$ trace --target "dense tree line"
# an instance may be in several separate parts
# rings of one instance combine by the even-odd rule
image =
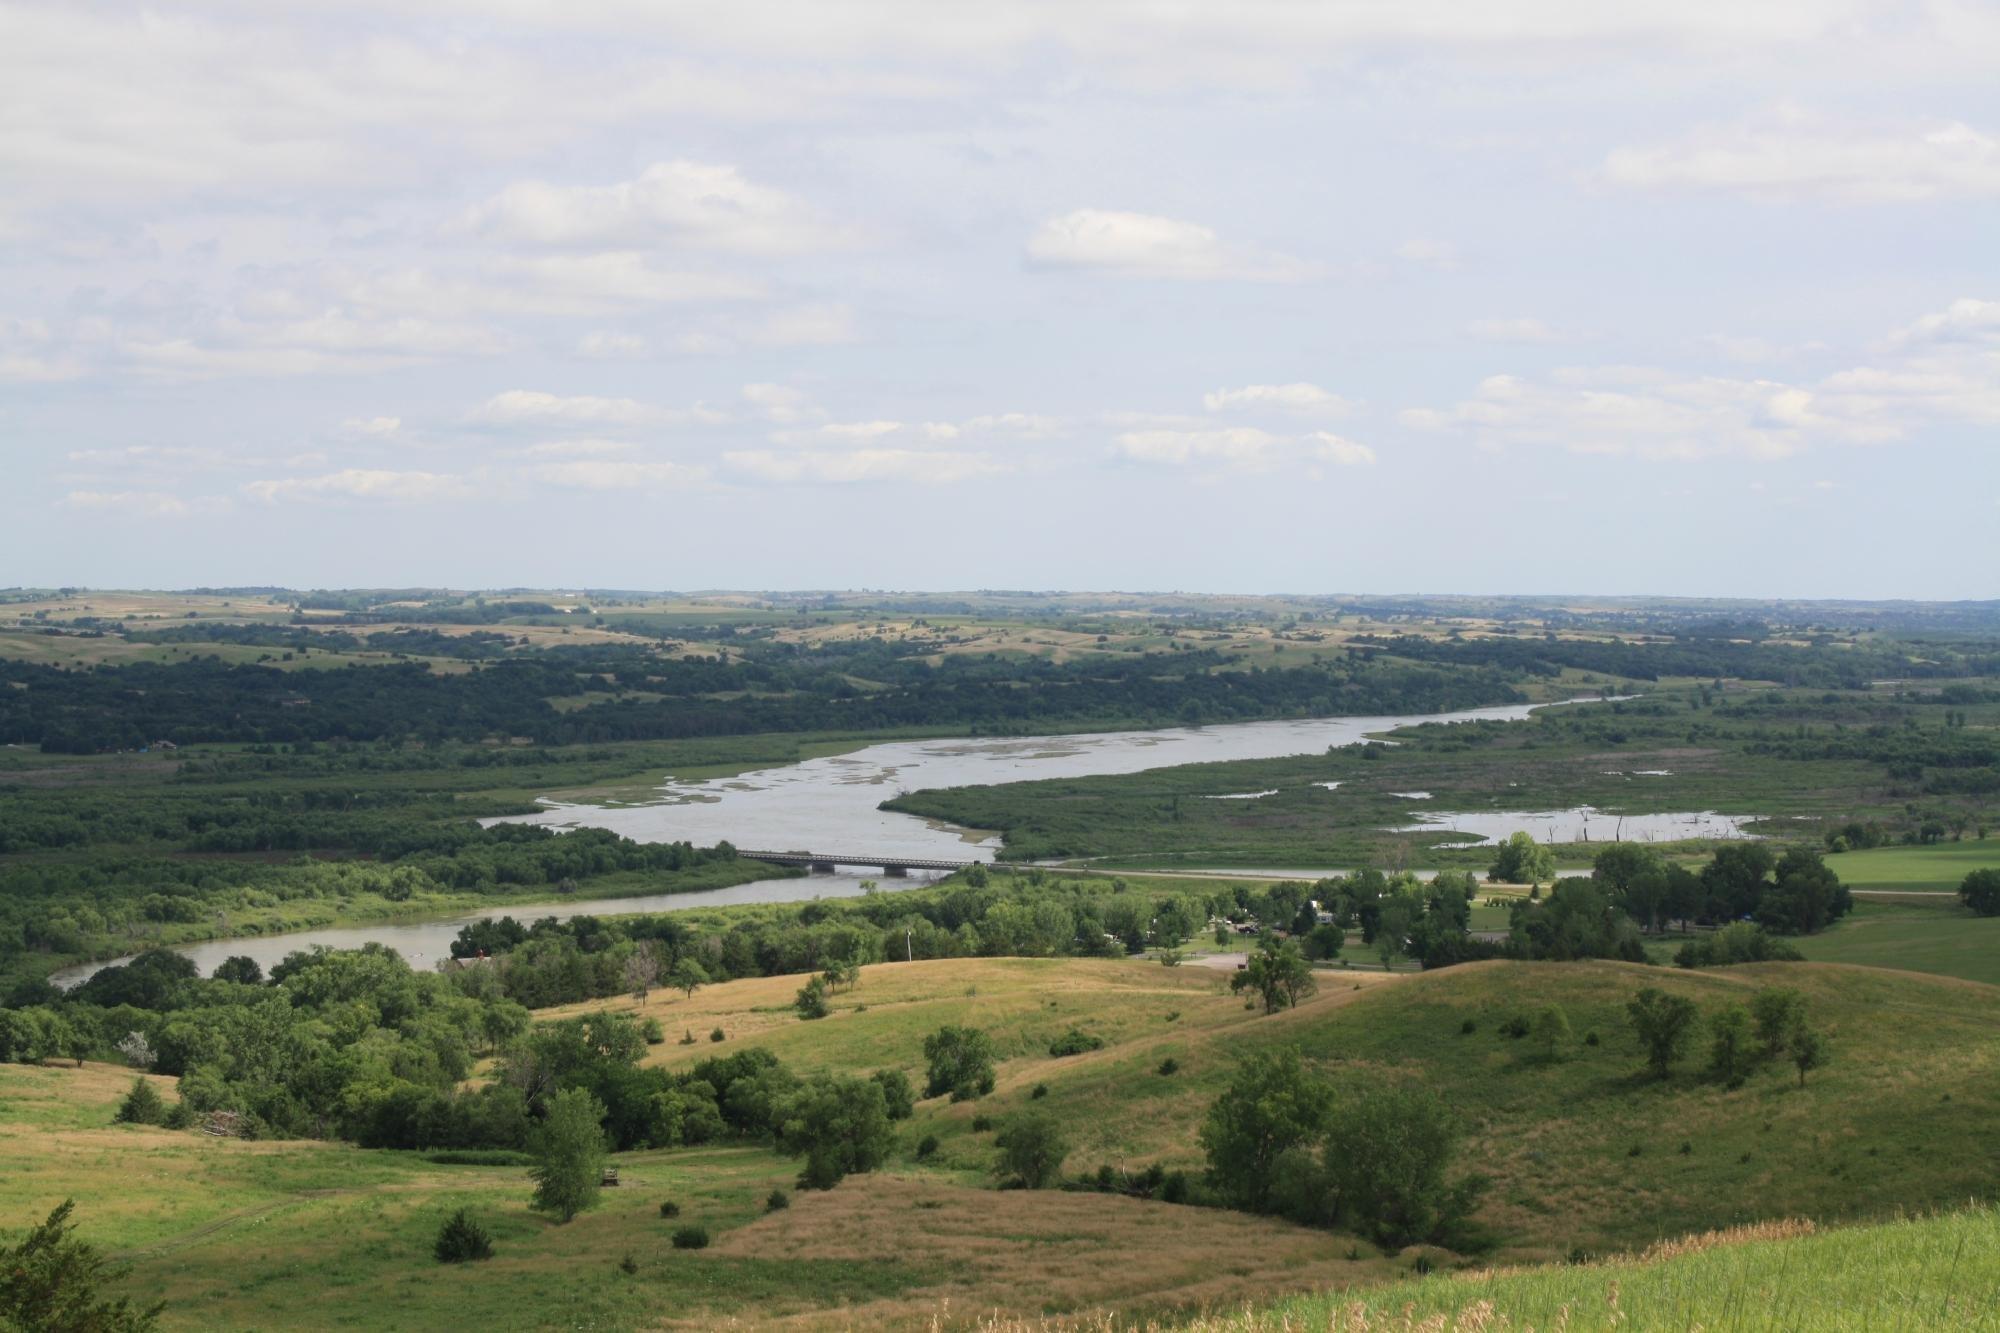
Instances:
[[[1814,651],[1813,647],[1711,635],[1686,635],[1664,642],[1567,638],[1549,635],[1458,638],[1356,636],[1350,643],[1413,661],[1496,668],[1516,675],[1558,676],[1565,670],[1579,670],[1617,678],[1652,681],[1667,677],[1758,680],[1814,689],[1867,689],[1872,681],[1891,677],[1936,678],[1967,674],[2000,674],[2000,657],[1990,651],[1948,652],[1943,658],[1892,643],[1853,645],[1836,652]]]
[[[47,752],[82,753],[137,749],[153,743],[450,740],[519,737],[555,744],[827,730],[939,727],[1010,731],[1110,722],[1211,722],[1270,716],[1436,711],[1515,700],[1516,694],[1500,673],[1350,662],[1285,670],[1229,669],[1229,660],[1208,651],[1162,656],[1102,656],[1058,663],[1039,658],[952,655],[935,665],[914,652],[882,645],[808,654],[780,644],[752,660],[666,659],[632,650],[555,650],[475,665],[469,672],[441,675],[420,662],[292,670],[203,659],[67,670],[21,661],[0,661],[0,742],[40,745]],[[666,697],[613,699],[562,712],[550,700],[620,688]]]

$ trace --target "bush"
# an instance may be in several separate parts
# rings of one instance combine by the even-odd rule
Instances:
[[[1471,1018],[1467,1018],[1462,1021],[1459,1031],[1461,1035],[1471,1035],[1477,1032],[1477,1023]]]
[[[1104,1044],[1103,1038],[1087,1033],[1076,1027],[1072,1027],[1050,1044],[1048,1053],[1053,1057],[1066,1057],[1100,1049]]]
[[[827,997],[827,986],[819,976],[814,976],[796,994],[794,1004],[800,1018],[808,1021],[824,1018],[832,1012]]]
[[[698,1224],[690,1224],[676,1228],[671,1235],[671,1243],[674,1249],[695,1250],[706,1248],[709,1243],[709,1232],[705,1226]]]
[[[669,1200],[660,1202],[659,1209],[659,1216],[666,1219],[677,1218],[681,1212],[680,1206],[676,1201]]]
[[[1985,868],[1970,872],[1961,883],[1959,894],[1966,907],[1982,917],[2000,916],[2000,869]]]
[[[1044,1083],[1038,1083],[1032,1089],[1030,1095],[1030,1100],[1039,1100],[1046,1097],[1048,1093],[1048,1086]]]
[[[971,1122],[971,1130],[977,1134],[992,1131],[994,1123],[991,1117],[983,1114],[974,1116]]]
[[[493,1251],[490,1237],[483,1227],[470,1218],[466,1209],[460,1208],[447,1219],[441,1228],[434,1244],[434,1256],[439,1263],[454,1263],[484,1260],[492,1257]]]
[[[1502,1024],[1499,1030],[1503,1036],[1513,1039],[1526,1038],[1531,1030],[1530,1020],[1525,1015],[1516,1015],[1511,1017]]]
[[[916,1148],[915,1153],[917,1160],[921,1161],[928,1160],[936,1154],[940,1145],[936,1135],[928,1134],[921,1139]]]
[[[1187,1202],[1189,1195],[1189,1183],[1186,1173],[1182,1171],[1174,1171],[1165,1176],[1157,1196],[1161,1201],[1173,1204],[1182,1204]]]
[[[927,1063],[926,1098],[949,1093],[953,1102],[970,1100],[991,1092],[995,1084],[991,1038],[980,1029],[945,1026],[925,1039],[924,1050]]]
[[[174,1130],[183,1130],[191,1128],[194,1122],[194,1111],[184,1102],[175,1102],[168,1110],[162,1122],[162,1127]]]
[[[1802,956],[1795,947],[1765,931],[1762,926],[1747,922],[1736,922],[1710,934],[1687,942],[1675,955],[1675,965],[1685,968],[1719,967],[1743,963],[1774,961],[1802,961]]]
[[[1042,1112],[1032,1112],[1015,1116],[995,1139],[1000,1151],[999,1172],[1028,1189],[1046,1188],[1058,1178],[1069,1149],[1060,1125],[1053,1116]]]
[[[912,1087],[906,1075],[900,1070],[879,1070],[873,1076],[873,1080],[882,1090],[885,1110],[890,1121],[898,1121],[909,1118],[913,1113],[915,1100]]]
[[[709,1040],[713,1043],[722,1043],[725,1039],[725,1033],[721,1026],[717,1026],[710,1031]]]
[[[117,1122],[158,1126],[165,1122],[168,1110],[154,1085],[143,1076],[135,1080],[131,1089],[123,1100],[116,1114]]]
[[[662,1026],[656,1018],[647,1017],[642,1024],[642,1035],[647,1045],[657,1045],[664,1042],[664,1031]]]
[[[693,1035],[691,1029],[684,1029],[684,1035],[679,1044],[684,1045],[691,1045],[696,1044],[696,1040]]]
[[[536,1159],[528,1153],[503,1149],[452,1149],[426,1153],[423,1160],[430,1164],[473,1166],[501,1166],[516,1167],[533,1165]]]
[[[1157,1067],[1157,1073],[1162,1076],[1171,1076],[1177,1073],[1180,1067],[1178,1060],[1174,1057],[1168,1055]]]
[[[774,1188],[767,1197],[765,1204],[766,1212],[775,1212],[789,1208],[791,1200],[789,1194],[781,1188]]]

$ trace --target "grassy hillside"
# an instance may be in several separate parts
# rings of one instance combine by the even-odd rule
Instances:
[[[1435,1330],[1601,1328],[1726,1331],[1780,1328],[1796,1333],[1830,1333],[1864,1329],[1943,1330],[1966,1333],[2000,1328],[2000,1213],[1988,1207],[1941,1216],[1825,1231],[1785,1222],[1671,1242],[1644,1256],[1607,1263],[1431,1277],[1362,1292],[1291,1300],[1241,1315],[1196,1321],[1188,1327],[1201,1333],[1262,1333],[1266,1330],[1324,1328],[1340,1333],[1419,1328]]]
[[[173,1327],[710,1326],[726,1317],[860,1327],[972,1324],[995,1309],[1030,1316],[1108,1309],[1147,1317],[1406,1278],[1415,1257],[1266,1219],[1103,1194],[995,1192],[992,1136],[972,1124],[1025,1108],[1038,1084],[1072,1133],[1071,1171],[1199,1164],[1194,1128],[1243,1052],[1289,1042],[1344,1078],[1422,1081],[1448,1097],[1472,1128],[1465,1160],[1495,1180],[1480,1216],[1504,1241],[1486,1261],[1520,1262],[1641,1248],[1661,1237],[1768,1218],[1872,1219],[1991,1196],[2000,1167],[2000,988],[1835,965],[1775,965],[1707,974],[1609,964],[1486,964],[1421,975],[1333,974],[1300,1010],[1270,1018],[1245,1010],[1220,970],[1136,962],[1000,959],[871,966],[823,1022],[801,1023],[789,1007],[799,977],[747,980],[648,999],[670,1036],[650,1057],[675,1064],[757,1043],[799,1068],[920,1068],[922,1036],[945,1022],[972,1022],[991,1031],[1003,1059],[995,1095],[973,1104],[920,1103],[887,1169],[765,1214],[764,1196],[793,1179],[797,1163],[756,1147],[626,1153],[603,1205],[561,1228],[531,1213],[522,1168],[445,1166],[416,1155],[310,1142],[244,1143],[109,1123],[131,1074],[110,1068],[0,1068],[0,1217],[17,1226],[73,1195],[85,1234],[133,1265],[132,1287],[166,1297]],[[1834,1040],[1834,1062],[1800,1091],[1790,1070],[1766,1069],[1733,1093],[1687,1069],[1664,1086],[1645,1080],[1620,1007],[1640,984],[1655,984],[1711,1006],[1778,981],[1805,991]],[[1506,1017],[1554,1001],[1599,1041],[1552,1065],[1497,1032]],[[466,1204],[493,1230],[499,1257],[469,1270],[436,1266],[428,1248],[442,1217]],[[657,1205],[669,1197],[716,1235],[706,1251],[673,1251]],[[1047,1042],[1074,1025],[1105,1039],[1104,1049],[1059,1060]],[[1607,1271],[1588,1267],[1535,1277],[1600,1295]],[[1468,1305],[1482,1292],[1432,1280],[1416,1290]],[[1561,1289],[1520,1279],[1519,1309]],[[919,1165],[913,1149],[927,1133],[943,1140],[935,1160]],[[1725,1291],[1758,1292],[1754,1273]]]
[[[1419,975],[1323,974],[1320,993],[1296,1011],[1266,1018],[1227,993],[1227,974],[1189,965],[1012,959],[875,966],[822,1023],[799,1023],[788,1009],[797,979],[744,980],[684,998],[657,994],[647,1007],[674,1036],[721,1026],[732,1040],[763,1043],[800,1067],[920,1069],[922,1035],[949,1021],[987,1027],[1004,1059],[995,1096],[973,1105],[927,1104],[918,1118],[942,1139],[941,1163],[970,1177],[986,1171],[992,1151],[971,1120],[1025,1107],[1037,1083],[1047,1085],[1042,1105],[1072,1125],[1072,1168],[1199,1165],[1195,1127],[1244,1051],[1284,1042],[1354,1079],[1410,1079],[1436,1088],[1472,1126],[1466,1162],[1494,1179],[1481,1216],[1521,1259],[1628,1248],[1674,1234],[1759,1218],[1873,1216],[1895,1207],[1947,1206],[1993,1191],[2000,1167],[2000,988],[1848,966],[1780,964],[1698,973],[1623,964],[1487,963]],[[1655,985],[1711,1008],[1779,983],[1803,991],[1833,1043],[1833,1062],[1800,1090],[1792,1070],[1770,1065],[1732,1092],[1703,1075],[1704,1041],[1667,1084],[1647,1079],[1622,1006],[1641,985]],[[1505,1019],[1553,1003],[1564,1008],[1580,1043],[1556,1064],[1498,1032]],[[1050,1058],[1047,1043],[1073,1025],[1105,1038],[1105,1048],[1080,1057]],[[656,1060],[700,1059],[713,1046],[655,1047]],[[1181,1067],[1169,1077],[1155,1071],[1171,1055]]]

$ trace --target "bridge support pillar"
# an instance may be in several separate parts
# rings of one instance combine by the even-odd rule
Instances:
[[[884,867],[884,877],[907,878],[909,874],[909,868],[903,865],[893,864]]]
[[[809,873],[832,874],[836,872],[836,864],[829,861],[812,861],[809,867]]]

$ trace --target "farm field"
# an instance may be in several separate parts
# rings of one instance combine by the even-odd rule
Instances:
[[[1795,945],[1809,960],[1858,964],[1951,976],[2000,986],[2000,918],[1979,918],[1952,899],[1933,904],[1858,902],[1853,913],[1823,933],[1794,940]]]
[[[1845,852],[1831,856],[1828,861],[1846,884],[1855,889],[1955,892],[1967,874],[1978,869],[2000,868],[2000,835],[1928,846],[1897,846]]]

